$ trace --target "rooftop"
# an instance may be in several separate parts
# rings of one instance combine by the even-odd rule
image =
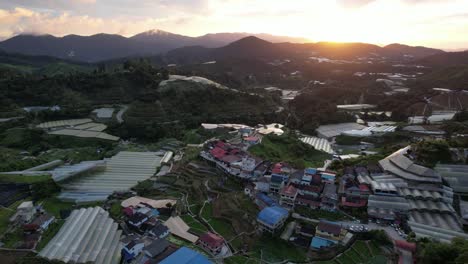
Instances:
[[[334,235],[340,235],[341,233],[341,225],[339,225],[339,224],[327,221],[320,221],[318,225],[317,226],[317,230],[324,232],[330,233]]]
[[[379,163],[384,170],[396,175],[407,180],[414,181],[422,182],[441,183],[442,181],[441,176],[435,171],[429,168],[419,165],[415,164],[411,159],[405,156],[405,155],[410,148],[410,145],[397,151],[384,159],[379,161]]]
[[[287,210],[281,207],[275,206],[271,206],[273,207],[267,207],[260,211],[257,218],[260,221],[265,223],[269,225],[275,225],[284,219],[288,217],[288,213],[289,214]]]
[[[168,257],[160,262],[160,264],[175,264],[173,263],[182,264],[209,264],[213,263],[206,258],[206,257],[195,251],[186,247],[183,247],[176,251]]]
[[[99,207],[94,207],[90,208],[83,208],[78,210],[74,210],[70,216],[56,235],[38,255],[49,260],[58,260],[67,263],[86,263],[90,262],[99,264],[102,263],[119,263],[120,259],[120,238],[122,231],[118,230],[118,226],[109,215],[107,211]]]

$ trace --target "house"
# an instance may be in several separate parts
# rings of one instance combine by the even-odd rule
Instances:
[[[316,228],[316,236],[318,236],[329,239],[337,241],[339,241],[342,235],[342,231],[345,230],[341,228],[341,225],[330,221],[322,221],[324,220],[320,221]]]
[[[323,182],[332,184],[333,183],[334,183],[336,178],[336,174],[331,172],[320,172],[320,175]]]
[[[43,231],[47,230],[51,223],[52,223],[55,221],[55,217],[53,215],[47,214],[41,214],[32,221],[30,225],[37,226],[36,232],[37,231]]]
[[[140,213],[136,212],[136,213],[129,217],[127,222],[132,226],[138,228],[147,221],[148,221],[149,217],[147,215]]]
[[[168,228],[160,222],[157,224],[148,231],[150,232],[148,232],[151,236],[156,237],[160,239],[164,238],[168,236],[170,232]]]
[[[271,175],[270,184],[270,192],[278,193],[283,185],[283,184],[287,182],[289,178],[289,176],[284,174],[273,174]]]
[[[258,179],[255,183],[254,181],[255,187],[255,191],[258,192],[269,192],[270,190],[270,181],[268,178],[261,176],[263,177],[258,178]]]
[[[338,203],[338,198],[336,185],[334,184],[325,184],[321,197],[321,201],[320,208],[324,210],[331,211],[335,211]]]
[[[262,209],[266,207],[276,206],[277,204],[277,202],[267,195],[263,193],[257,193],[255,201],[256,204]]]
[[[122,257],[123,261],[128,263],[132,260],[142,252],[145,245],[143,241],[141,240],[134,240],[129,243],[125,245],[122,249],[121,254],[122,252]]]
[[[159,215],[159,211],[157,209],[147,206],[149,207],[141,207],[136,210],[137,213],[140,213],[145,215],[149,217],[149,218],[154,217],[160,216]]]
[[[279,203],[284,207],[289,208],[293,208],[295,203],[296,198],[298,194],[298,190],[292,185],[288,185],[281,188],[280,193],[280,198]]]
[[[403,240],[395,240],[394,244],[395,246],[395,251],[398,253],[399,257],[398,264],[411,264],[415,263],[414,255],[416,252],[417,247],[415,243],[408,242]]]
[[[293,184],[293,186],[297,188],[299,194],[312,196],[319,197],[322,192],[323,185],[319,184],[320,185],[301,185]]]
[[[298,233],[303,236],[306,237],[313,237],[315,234],[315,228],[312,226],[304,225],[302,226],[301,226]]]
[[[253,136],[246,136],[248,137],[244,137],[243,140],[246,143],[251,146],[254,145],[258,144],[260,141],[261,140],[257,137]]]
[[[255,170],[263,161],[264,160],[254,157],[246,156],[242,158],[241,166],[241,170],[240,177],[243,178],[250,178],[256,176],[254,175]]]
[[[298,194],[295,200],[295,204],[298,205],[306,206],[313,209],[316,209],[320,207],[321,201],[318,197],[310,195],[306,195]]]
[[[10,218],[10,222],[16,222],[24,224],[29,223],[33,218],[36,212],[36,208],[34,206],[32,201],[25,201],[27,202],[22,202],[17,208],[17,210],[15,214]]]
[[[198,243],[200,244],[200,245],[211,253],[215,255],[219,254],[221,251],[223,247],[224,243],[224,239],[220,236],[216,234],[209,232],[208,232],[199,237]]]
[[[152,242],[152,243],[145,247],[144,248],[143,250],[146,256],[147,256],[150,258],[154,258],[158,256],[168,248],[170,244],[169,243],[166,239],[157,239]]]
[[[259,227],[261,231],[265,231],[268,232],[273,233],[284,225],[285,222],[289,215],[289,212],[285,209],[281,207],[275,206],[270,206],[272,207],[267,207],[260,211],[257,217],[257,222],[259,223]]]
[[[339,224],[333,222],[321,220],[316,228],[315,236],[312,240],[310,245],[313,250],[318,250],[336,245],[341,243],[345,238],[347,234],[347,230],[342,228]]]
[[[336,241],[316,236],[312,239],[310,246],[312,250],[319,250],[321,249],[330,247],[335,245],[338,244]]]
[[[134,208],[132,207],[126,207],[122,209],[123,214],[128,217],[132,216],[134,213]]]
[[[206,257],[195,251],[186,247],[182,247],[166,258],[159,263],[162,264],[175,264],[173,263],[182,264],[209,264],[213,263],[206,258]]]

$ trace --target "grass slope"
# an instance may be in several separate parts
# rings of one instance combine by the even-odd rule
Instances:
[[[293,135],[288,133],[281,136],[271,135],[265,136],[260,144],[253,146],[249,150],[252,154],[274,162],[279,162],[281,161],[289,163],[297,168],[314,167],[319,167],[323,165],[324,160],[331,158],[331,156],[324,152],[316,150],[312,147],[302,142]]]

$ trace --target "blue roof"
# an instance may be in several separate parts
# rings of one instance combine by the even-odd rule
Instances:
[[[258,193],[256,197],[263,202],[268,206],[278,205],[277,204],[272,198],[271,198],[265,194],[263,193]]]
[[[305,171],[306,174],[316,174],[317,170],[318,169],[312,168],[306,168]]]
[[[321,237],[317,237],[317,236],[313,238],[311,242],[311,247],[314,248],[319,249],[323,247],[328,247],[333,245],[337,243],[336,241],[330,240]]]
[[[173,263],[182,264],[212,264],[212,262],[210,261],[204,256],[197,252],[186,247],[182,247],[169,256],[165,259],[160,262],[160,264],[175,264]]]
[[[281,221],[283,219],[288,217],[289,212],[285,209],[281,207],[275,206],[271,206],[273,207],[267,207],[265,208],[259,213],[257,218],[258,220],[270,225],[274,225]]]

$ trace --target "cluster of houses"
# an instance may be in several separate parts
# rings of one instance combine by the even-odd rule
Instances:
[[[32,201],[25,201],[20,204],[17,208],[17,210],[13,216],[9,219],[11,224],[15,227],[23,228],[22,229],[24,233],[22,244],[17,248],[28,249],[34,249],[40,240],[42,235],[56,219],[54,216],[45,212],[41,206],[35,206]]]
[[[135,196],[121,202],[124,217],[130,234],[120,239],[123,245],[122,252],[122,259],[124,263],[140,263],[144,264],[155,263],[211,263],[206,257],[190,249],[178,246],[168,241],[167,238],[171,234],[201,247],[211,256],[219,256],[226,252],[227,247],[224,238],[216,234],[209,232],[205,233],[198,237],[188,231],[188,227],[180,217],[171,217],[172,209],[177,200],[154,200],[142,197]],[[192,262],[191,258],[197,259],[197,262]]]
[[[230,175],[245,179],[250,179],[262,176],[268,168],[268,163],[259,158],[250,155],[246,150],[247,149],[240,146],[235,146],[220,140],[207,143],[207,148],[199,153],[201,157],[207,160],[215,163],[218,168]]]
[[[131,263],[136,260],[137,263],[150,263],[165,252],[171,251],[170,244],[165,238],[170,234],[168,227],[162,223],[159,217],[162,212],[159,211],[169,210],[172,205],[171,201],[163,201],[167,204],[161,204],[160,202],[145,198],[136,196],[123,201],[121,204],[126,223],[132,235],[125,236],[121,241],[123,245],[122,252],[121,250],[123,263]]]

